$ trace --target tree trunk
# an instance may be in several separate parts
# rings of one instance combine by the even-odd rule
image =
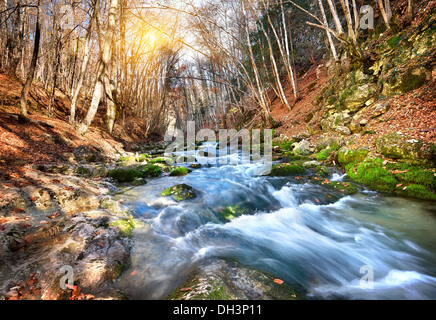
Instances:
[[[37,63],[40,40],[40,0],[38,0],[37,9],[37,17],[35,35],[34,46],[32,58],[26,82],[21,93],[20,102],[20,108],[21,108],[20,112],[22,117],[27,118],[27,98],[34,76]]]
[[[330,32],[326,31],[328,40],[330,47],[332,53],[335,61],[337,61],[339,60],[337,54],[336,49],[331,36]],[[322,0],[318,0],[324,24],[328,27],[328,23],[327,19],[322,2]]]
[[[94,12],[92,16],[88,27],[84,45],[85,45],[84,50],[84,55],[79,75],[79,78],[74,91],[70,108],[70,112],[69,123],[74,125],[76,113],[76,106],[77,102],[83,83],[88,64],[89,59],[90,55],[90,42],[92,31],[92,29],[95,17],[95,12],[98,8],[94,8]]]
[[[336,8],[332,0],[327,0],[331,12],[334,20],[337,32],[340,35],[344,34],[344,31],[341,24]]]
[[[383,0],[378,0],[378,4],[383,18],[386,26],[389,30],[390,28],[390,23],[388,15],[385,10],[383,3]]]
[[[407,15],[408,20],[411,21],[412,21],[414,16],[413,5],[413,0],[408,0]]]
[[[78,131],[80,134],[84,134],[87,131],[93,120],[97,111],[100,101],[102,97],[105,80],[104,77],[108,75],[106,75],[111,56],[112,45],[116,27],[116,17],[118,9],[118,0],[111,0],[110,5],[106,33],[102,44],[100,58],[100,66],[97,74],[98,76],[95,86],[92,100],[87,115],[81,125],[79,126]],[[98,9],[96,13],[98,20],[99,11],[98,13]],[[99,35],[102,37],[104,35]]]
[[[22,6],[21,1],[18,1],[16,8],[16,17],[14,25],[13,33],[10,39],[8,39],[9,69],[10,73],[16,75],[17,67],[22,57],[22,53],[24,44],[24,21],[22,11]]]

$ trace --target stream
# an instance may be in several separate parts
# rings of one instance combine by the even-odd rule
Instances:
[[[303,181],[299,183],[282,177],[254,176],[256,164],[233,165],[204,166],[183,177],[164,176],[160,178],[150,179],[146,185],[127,189],[116,197],[134,210],[135,219],[140,222],[133,232],[134,247],[131,266],[117,282],[117,287],[126,293],[130,299],[164,299],[198,266],[219,259],[232,259],[243,265],[269,272],[292,286],[305,290],[309,299],[436,299],[436,207],[434,202],[382,195],[375,192],[364,190],[352,196],[335,193],[329,189]],[[158,196],[164,189],[180,183],[187,184],[200,191],[197,198],[179,203],[168,197]],[[238,205],[246,209],[246,213],[227,222],[220,219],[218,211],[229,205]],[[370,287],[362,285],[361,278],[372,274],[373,279]],[[339,180],[344,178],[336,174],[329,179]],[[236,157],[237,153],[228,156]]]

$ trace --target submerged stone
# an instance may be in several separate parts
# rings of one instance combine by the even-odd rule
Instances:
[[[170,187],[164,190],[160,195],[161,196],[172,196],[174,200],[178,201],[182,201],[190,199],[193,199],[197,197],[197,191],[192,187],[188,185],[184,184],[181,184]]]

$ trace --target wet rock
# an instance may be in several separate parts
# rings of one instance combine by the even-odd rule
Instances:
[[[282,283],[280,279],[276,280],[274,276],[265,272],[251,268],[245,267],[236,262],[230,261],[218,260],[197,270],[180,286],[171,293],[167,298],[169,300],[268,300],[300,300],[305,298],[304,294],[296,291],[286,283]]]
[[[182,201],[196,198],[197,196],[198,191],[191,187],[191,186],[185,184],[181,184],[166,189],[159,195],[162,196],[171,196],[177,201]]]

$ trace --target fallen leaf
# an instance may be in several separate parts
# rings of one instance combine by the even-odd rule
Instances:
[[[386,165],[388,162],[388,160],[384,160],[386,161],[383,161],[383,165]]]
[[[134,270],[130,275],[131,276],[136,276],[138,274],[138,270]]]
[[[320,201],[319,199],[315,199],[315,200],[318,204]]]
[[[104,247],[104,245],[100,242],[97,243],[97,245],[101,246],[99,247]]]
[[[278,279],[274,279],[274,282],[280,285],[283,284],[283,280]]]
[[[186,287],[188,288],[182,288],[178,290],[181,292],[193,291],[192,290],[192,288],[190,287]]]
[[[403,185],[402,183],[398,184],[396,186],[397,188]]]

